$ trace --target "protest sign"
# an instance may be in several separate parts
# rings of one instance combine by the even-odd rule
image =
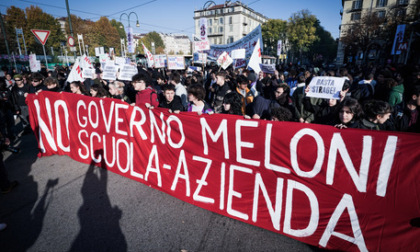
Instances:
[[[346,79],[342,77],[317,76],[313,78],[312,79],[309,85],[309,91],[306,95],[309,97],[323,98],[328,99],[341,99],[340,96],[340,92]]]
[[[83,68],[82,73],[82,77],[86,79],[88,78],[93,79],[95,78],[95,69],[91,68]]]
[[[29,57],[29,61],[31,72],[37,72],[41,70],[41,65],[40,61],[36,59],[36,54],[30,54]]]
[[[184,70],[185,68],[185,61],[184,56],[180,56],[168,55],[167,58],[168,69],[175,70]]]
[[[207,62],[207,54],[205,53],[197,53],[197,52],[193,54],[193,59],[194,63],[202,64],[206,64]]]
[[[106,80],[116,80],[117,68],[111,61],[108,61],[104,68],[103,72],[103,76],[102,78]]]
[[[116,57],[115,60],[115,64],[122,66],[126,64],[126,59],[123,57]]]
[[[233,60],[226,51],[225,53],[224,51],[224,53],[220,55],[217,61],[218,65],[222,67],[224,69],[228,68],[230,64],[234,63],[233,62]]]
[[[200,18],[199,22],[200,28],[200,38],[202,41],[206,41],[208,40],[207,33],[207,18]]]
[[[82,69],[89,68],[93,68],[91,61],[85,54],[83,54],[80,59],[80,64]]]
[[[253,52],[258,40],[262,41],[262,36],[261,25],[256,27],[256,28],[241,39],[232,43],[223,45],[211,45],[208,54],[211,57],[217,59],[222,53],[226,51],[230,54],[230,52],[236,49],[245,49],[246,54],[245,57],[246,61],[244,60],[238,60],[236,63],[236,68],[245,67],[247,62],[250,58]],[[262,53],[263,48],[261,48]]]
[[[210,48],[210,44],[209,40],[206,40],[202,41],[196,41],[192,42],[194,43],[194,50],[195,52],[209,50]]]
[[[154,55],[154,58],[155,68],[165,68],[167,64],[167,59],[166,61],[167,56],[164,54],[160,54],[162,55]]]
[[[265,73],[275,74],[275,65],[273,64],[259,64],[261,71]]]
[[[245,59],[246,57],[246,50],[244,49],[234,49],[236,50],[232,50],[231,55],[232,59]]]
[[[31,125],[39,144],[39,156],[68,155],[73,159],[88,164],[92,163],[166,193],[184,201],[225,216],[281,234],[318,247],[343,251],[420,251],[420,228],[414,228],[409,224],[412,219],[420,217],[420,206],[416,199],[420,186],[417,181],[420,170],[419,134],[352,129],[340,130],[331,126],[288,122],[274,122],[263,120],[246,120],[239,116],[218,114],[198,116],[194,113],[171,114],[166,109],[158,108],[150,110],[145,107],[132,106],[115,99],[102,99],[68,93],[57,93],[45,91],[37,95],[31,94],[27,97]],[[168,204],[162,201],[162,208]]]
[[[118,79],[121,80],[131,81],[133,76],[138,73],[137,67],[133,65],[127,64],[125,64],[121,69]]]

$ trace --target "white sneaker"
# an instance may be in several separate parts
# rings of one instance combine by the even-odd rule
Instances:
[[[5,228],[6,230],[7,225],[4,223],[0,223],[0,231],[4,230]]]

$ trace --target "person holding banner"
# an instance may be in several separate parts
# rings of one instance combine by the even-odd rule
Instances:
[[[179,73],[176,72],[172,74],[172,80],[171,82],[174,86],[175,84],[175,94],[181,98],[182,103],[185,109],[188,105],[187,91],[186,89],[181,82],[181,77]]]
[[[130,104],[133,105],[139,106],[143,104],[148,108],[152,109],[152,108],[156,107],[160,104],[159,103],[156,91],[150,86],[149,79],[146,75],[142,74],[137,74],[132,77],[132,84],[135,90],[137,91],[135,103]]]
[[[79,81],[75,81],[71,83],[70,84],[70,89],[72,93],[77,94],[85,95],[89,96],[89,94],[86,90],[83,84]]]
[[[213,114],[214,112],[212,108],[204,101],[205,95],[205,91],[202,85],[197,84],[190,86],[188,89],[188,97],[189,103],[187,109],[188,112],[197,112],[198,116],[204,113],[209,114]]]
[[[242,108],[241,104],[242,96],[236,92],[233,92],[229,93],[224,96],[223,105],[223,114],[243,115]]]
[[[109,84],[108,86],[109,88],[109,92],[111,96],[111,98],[113,98],[121,100],[129,104],[131,104],[131,101],[127,95],[125,95],[124,90],[125,85],[123,82],[119,81],[114,81],[114,82]]]
[[[335,126],[334,127],[341,129],[350,128],[357,128],[360,120],[361,120],[363,116],[363,112],[362,107],[358,101],[355,99],[349,97],[345,99],[338,105],[337,109],[338,113],[335,114],[335,121],[334,121],[330,124]]]
[[[181,98],[175,94],[175,86],[172,84],[167,84],[162,87],[163,91],[162,95],[160,96],[159,97],[159,107],[165,108],[169,109],[169,112],[178,113],[184,110],[184,108],[182,104]]]
[[[48,91],[55,92],[60,92],[62,91],[59,85],[59,83],[57,79],[53,77],[47,77],[44,82],[47,88],[46,90]]]
[[[364,105],[364,109],[365,117],[361,120],[359,122],[356,126],[356,128],[374,130],[395,130],[393,124],[385,124],[388,120],[393,112],[393,108],[387,102],[383,101],[375,100],[371,100]]]
[[[40,91],[45,90],[47,89],[45,85],[43,84],[44,78],[44,77],[42,74],[38,73],[33,73],[31,80],[31,83],[29,87],[29,93],[32,94],[38,93]]]

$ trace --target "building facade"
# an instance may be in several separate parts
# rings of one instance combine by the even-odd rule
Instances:
[[[383,19],[384,25],[392,20],[397,22],[398,24],[406,23],[410,23],[410,19],[415,19],[418,14],[413,13],[417,11],[418,0],[342,0],[343,11],[340,13],[342,17],[340,28],[340,38],[337,55],[337,64],[341,65],[345,63],[354,62],[361,59],[364,57],[371,59],[376,56],[378,59],[381,47],[385,47],[389,41],[374,41],[378,46],[373,50],[368,51],[367,55],[363,55],[363,51],[359,50],[356,54],[349,54],[348,49],[341,39],[350,33],[354,32],[354,24],[362,21],[365,16],[370,15],[374,15],[379,18]],[[393,34],[391,39],[393,42]]]
[[[254,29],[268,20],[268,18],[250,8],[239,1],[232,3],[228,0],[223,4],[215,5],[198,10],[194,12],[195,34],[199,38],[200,30],[200,18],[207,18],[207,33],[210,44],[228,44],[241,39]]]
[[[187,35],[177,34],[167,34],[159,33],[162,39],[165,46],[165,53],[168,54],[172,54],[170,53],[177,54],[185,54],[183,55],[191,54],[192,43],[190,39]]]

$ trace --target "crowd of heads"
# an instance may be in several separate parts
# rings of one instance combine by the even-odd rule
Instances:
[[[138,74],[134,75],[131,81],[111,81],[102,79],[101,65],[97,64],[95,79],[87,79],[83,82],[77,81],[66,82],[70,70],[59,66],[52,71],[44,71],[36,73],[9,71],[3,67],[0,79],[0,89],[2,97],[1,118],[21,112],[25,106],[22,102],[28,94],[44,91],[67,92],[99,98],[115,98],[134,105],[147,104],[148,108],[162,107],[177,113],[185,111],[204,113],[222,113],[256,119],[324,124],[344,128],[358,128],[378,130],[394,130],[414,132],[420,132],[420,122],[417,118],[420,104],[420,67],[416,65],[405,66],[401,65],[371,65],[334,69],[325,69],[321,67],[291,65],[277,65],[274,73],[255,72],[251,70],[241,68],[222,70],[214,66],[205,67],[202,71],[179,71],[163,69],[145,68],[138,64]],[[339,99],[326,99],[307,97],[308,86],[314,76],[332,76],[346,78],[339,95]],[[11,120],[1,120],[6,122]]]

